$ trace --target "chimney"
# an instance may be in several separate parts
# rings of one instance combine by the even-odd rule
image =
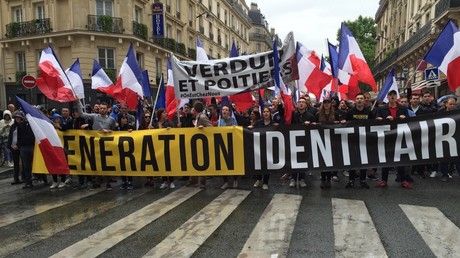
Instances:
[[[253,2],[251,4],[251,11],[257,11],[258,9],[258,4]]]

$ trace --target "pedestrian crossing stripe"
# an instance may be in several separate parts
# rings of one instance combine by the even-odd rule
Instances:
[[[335,245],[336,257],[387,257],[386,252],[374,225],[371,217],[363,201],[332,198],[333,219],[333,223],[335,239]]]
[[[200,189],[183,187],[168,195],[123,218],[101,230],[87,238],[80,241],[55,254],[50,257],[96,257],[123,240],[157,219],[179,205],[193,196],[200,191]]]
[[[210,203],[183,224],[175,231],[168,236],[161,242],[147,253],[144,257],[190,257],[206,240],[228,217],[250,193],[250,191],[230,189],[232,190],[226,190]]]
[[[268,205],[248,239],[238,257],[242,258],[251,257],[287,257],[289,246],[291,236],[294,229],[296,219],[302,199],[302,196],[298,195],[280,194],[275,194],[271,201]]]
[[[194,188],[187,188],[183,187],[174,191],[161,199],[146,206],[84,239],[56,253],[51,257],[94,257],[102,254],[128,238],[140,229],[164,215],[193,196],[201,190]],[[234,189],[224,191],[216,198],[156,246],[146,253],[146,257],[159,256],[176,257],[191,256],[209,237],[234,211],[247,197],[252,192]],[[387,257],[386,251],[364,201],[347,199],[331,198],[335,256],[340,257]],[[256,256],[271,257],[285,257],[289,255],[288,250],[292,233],[298,219],[298,213],[303,200],[301,195],[274,194],[242,248],[239,257],[252,257]],[[400,208],[434,255],[440,257],[460,257],[460,229],[437,208],[400,204]],[[79,218],[68,225],[69,221],[62,221],[65,225],[54,232],[49,231],[36,230],[30,233],[36,238],[22,241],[17,237],[9,237],[4,239],[6,244],[0,251],[1,257],[17,252],[37,242],[51,237],[56,234],[84,221],[84,218]],[[82,196],[81,192],[76,192],[62,197],[70,202],[75,201]],[[9,212],[5,211],[5,215],[0,217],[2,219],[18,216],[17,211]],[[90,219],[108,210],[109,206],[100,211],[94,211],[94,215]],[[49,211],[49,207],[38,208],[38,214]],[[141,194],[131,196],[124,201],[136,198]],[[20,219],[32,216],[28,210],[28,215]],[[303,234],[308,235],[308,229]]]
[[[460,257],[460,229],[440,211],[437,208],[408,205],[403,205],[399,205],[411,222],[428,246],[437,257]]]

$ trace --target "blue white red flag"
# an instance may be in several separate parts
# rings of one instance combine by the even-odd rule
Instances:
[[[96,60],[93,61],[92,80],[92,84],[91,88],[108,94],[113,95],[113,93],[115,86],[112,81],[108,76],[100,65]]]
[[[397,100],[400,97],[396,79],[394,75],[394,68],[393,68],[388,75],[384,83],[381,88],[379,94],[378,92],[377,100],[382,101],[383,101],[386,103],[388,102],[388,98],[387,97],[388,93],[392,90],[395,90],[397,94]]]
[[[79,59],[77,58],[74,62],[70,67],[70,68],[65,71],[74,91],[74,92],[78,99],[83,99],[85,98],[84,91],[84,86],[81,71]]]
[[[182,108],[185,104],[189,102],[189,99],[180,99],[176,100],[175,96],[174,85],[174,79],[170,60],[168,58],[167,63],[167,68],[168,78],[166,86],[166,95],[165,97],[166,111],[168,115],[169,120],[172,120],[174,115],[177,111],[178,109]]]
[[[331,79],[329,83],[322,89],[320,99],[319,97],[319,102],[323,102],[324,99],[326,99],[330,98],[330,94],[332,90],[333,80],[332,70],[330,65],[327,61],[326,63],[323,57],[321,57],[321,70],[324,73],[329,75]]]
[[[197,46],[196,61],[208,61],[209,59],[209,57],[208,57],[201,41],[197,36]]]
[[[147,98],[152,96],[150,85],[150,81],[148,73],[148,70],[144,70],[143,72],[142,70],[142,84],[144,97],[146,97]]]
[[[116,86],[112,96],[116,99],[127,104],[130,109],[135,109],[137,105],[137,98],[143,96],[142,77],[142,73],[137,62],[132,42],[126,56],[121,66],[119,75],[117,79]]]
[[[276,88],[278,88],[280,92],[280,95],[284,103],[285,111],[285,117],[284,115],[285,124],[291,124],[292,114],[292,113],[295,109],[292,101],[291,92],[290,90],[285,84],[281,77],[281,72],[279,64],[279,56],[277,43],[277,39],[274,40],[273,49],[274,72],[275,89]]]
[[[51,47],[49,47],[42,51],[39,63],[39,69],[41,78],[37,78],[37,85],[41,92],[49,99],[61,102],[70,102],[76,100],[76,97],[73,92],[71,83],[68,79],[55,53]]]
[[[21,106],[31,127],[31,128],[38,143],[39,148],[44,160],[46,168],[50,174],[68,174],[70,173],[66,157],[62,143],[54,127],[49,119],[42,113],[20,98],[16,96],[16,100]]]
[[[236,104],[236,109],[241,112],[242,112],[246,110],[252,106],[253,98],[251,92],[246,92],[238,94],[229,96],[228,98],[231,102]],[[230,58],[239,56],[238,50],[236,46],[234,41],[233,41],[229,56]],[[223,96],[221,102],[225,101],[224,100],[224,97]],[[232,111],[232,116],[234,115]]]
[[[166,100],[165,96],[166,92],[165,87],[163,73],[161,76],[158,92],[158,97],[156,98],[155,109],[153,110],[157,110],[161,108],[166,109]]]
[[[445,26],[432,46],[424,58],[428,62],[434,65],[447,76],[448,84],[449,89],[453,92],[460,86],[460,76],[459,72],[460,68],[460,34],[458,29],[452,21],[449,21]]]
[[[340,45],[338,61],[338,69],[340,69],[357,78],[357,80],[370,85],[375,92],[377,91],[376,83],[374,79],[371,71],[362,53],[356,40],[349,29],[348,29],[343,22],[341,28]]]

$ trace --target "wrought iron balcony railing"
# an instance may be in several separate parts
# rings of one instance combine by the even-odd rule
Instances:
[[[121,18],[114,17],[105,15],[88,15],[88,22],[87,26],[88,30],[93,31],[98,31],[110,33],[115,33],[122,34],[124,31],[123,23],[123,19]]]
[[[8,38],[37,35],[49,33],[52,31],[50,23],[50,18],[46,18],[44,19],[35,19],[30,21],[22,22],[13,22],[6,25],[6,30],[7,32],[5,36]]]
[[[133,21],[133,33],[134,35],[143,39],[146,40],[148,39],[148,30],[147,25]]]

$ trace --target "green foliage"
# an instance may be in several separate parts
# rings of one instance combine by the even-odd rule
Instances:
[[[19,34],[20,25],[19,22],[12,22],[8,24],[7,25],[7,34],[8,38],[12,38],[18,36]]]
[[[16,83],[21,83],[22,79],[27,73],[26,71],[17,71],[16,74]]]
[[[139,24],[141,32],[142,37],[146,40],[148,39],[148,29],[147,25],[140,23],[142,24]]]
[[[170,50],[173,51],[177,50],[176,49],[176,40],[171,38],[166,38],[164,39],[165,43],[165,47]]]
[[[187,52],[186,54],[186,48],[184,43],[177,43],[176,48],[176,52],[184,56],[186,56]]]
[[[105,68],[104,70],[109,78],[110,78],[113,83],[116,83],[117,78],[116,69]]]
[[[97,17],[98,23],[98,24],[101,28],[102,31],[109,33],[113,32],[113,20],[111,16],[105,15],[100,15]]]
[[[375,20],[370,17],[363,17],[360,15],[357,20],[351,21],[349,20],[344,22],[345,24],[350,30],[358,43],[361,50],[364,56],[366,61],[371,69],[374,67],[375,61],[374,62],[375,56],[375,48],[376,44],[375,40],[376,36],[376,27]],[[337,33],[337,40],[340,42],[341,29],[339,29]]]
[[[188,57],[194,60],[196,59],[196,50],[192,48],[188,48]]]

